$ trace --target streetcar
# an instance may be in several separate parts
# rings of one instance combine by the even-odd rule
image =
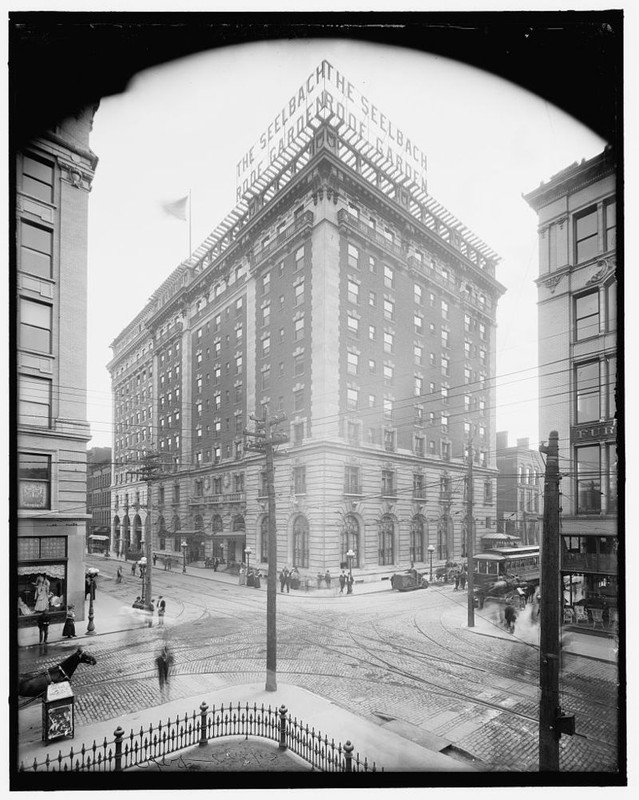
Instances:
[[[537,585],[540,579],[540,549],[538,545],[532,546],[523,546],[514,547],[503,547],[488,549],[476,554],[474,558],[474,586],[482,590],[490,589],[495,583],[503,581],[511,582],[516,579],[521,583]]]

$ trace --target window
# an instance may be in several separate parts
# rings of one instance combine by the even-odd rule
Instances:
[[[267,336],[262,339],[262,356],[265,357],[269,355],[270,349],[270,338],[271,337]],[[241,356],[240,359],[241,364]],[[237,358],[236,361],[237,363]]]
[[[416,435],[414,445],[416,455],[423,457],[425,453],[424,446],[424,438]]]
[[[449,388],[445,386],[441,386],[441,392],[442,404],[448,405],[449,403]]]
[[[360,468],[356,466],[345,466],[345,483],[344,490],[346,494],[361,494],[360,483]]]
[[[52,278],[53,232],[23,220],[20,229],[21,233],[20,270],[45,278]]]
[[[262,278],[261,284],[262,286],[262,293],[267,294],[270,290],[270,273],[266,273]]]
[[[599,420],[601,416],[600,399],[599,361],[595,361],[575,366],[576,402],[577,400],[576,417],[577,423]]]
[[[394,549],[393,545],[394,539],[394,524],[391,516],[385,515],[380,522],[378,537],[378,561],[379,565],[390,565],[394,563]]]
[[[52,384],[50,380],[22,375],[19,376],[18,407],[19,423],[32,426],[49,427],[51,422],[51,392]]]
[[[347,437],[348,441],[352,444],[359,445],[360,441],[360,425],[358,422],[348,421],[347,424]]]
[[[19,487],[18,508],[50,509],[51,457],[47,455],[27,453],[18,453],[18,473]]]
[[[384,380],[384,384],[389,386],[392,385],[394,375],[394,371],[393,367],[389,365],[385,365],[383,369]]]
[[[466,332],[470,332],[471,328],[471,318],[468,314],[464,314],[464,329]]]
[[[595,445],[576,448],[577,478],[577,514],[599,514],[601,510],[601,485],[600,462],[600,449],[599,444]]]
[[[304,265],[304,248],[302,247],[296,251],[295,258],[295,271],[302,269]]]
[[[294,411],[299,412],[303,410],[304,406],[304,393],[302,389],[298,391],[294,392]]]
[[[441,416],[441,425],[442,433],[448,433],[449,418],[447,414],[442,413]]]
[[[359,285],[355,282],[351,280],[348,280],[347,285],[348,301],[354,304],[359,304]]]
[[[607,286],[605,291],[606,303],[606,331],[615,331],[617,327],[617,283],[613,282]]]
[[[348,265],[350,268],[359,269],[359,251],[354,245],[350,244],[348,246]]]
[[[464,343],[464,353],[465,357],[467,360],[471,358],[471,342],[467,340]]]
[[[347,405],[348,409],[353,410],[357,410],[358,406],[358,389],[352,388],[347,388]]]
[[[484,503],[493,503],[493,486],[492,481],[488,480],[484,482]]]
[[[304,303],[304,283],[303,281],[299,283],[294,287],[295,295],[295,304],[296,306],[300,305]]]
[[[53,203],[53,169],[52,165],[46,163],[28,156],[24,155],[22,166],[22,191],[27,194],[35,198],[49,203]]]
[[[445,357],[441,357],[441,371],[442,375],[448,377],[450,373],[449,370],[449,359]]]
[[[480,348],[479,353],[479,358],[480,364],[485,366],[487,361],[487,353],[485,349]]]
[[[597,208],[592,208],[587,211],[575,217],[574,229],[575,233],[575,253],[576,263],[580,263],[596,256],[598,251],[597,242]]]
[[[268,304],[262,308],[262,325],[268,325],[270,320],[270,305]],[[216,342],[216,355],[219,351],[219,346]]]
[[[394,274],[392,268],[386,265],[384,267],[384,286],[388,288],[393,288],[394,284]]]
[[[396,439],[395,430],[385,429],[384,432],[384,447],[386,451],[391,452],[395,451],[395,443]]]
[[[605,227],[605,243],[604,248],[606,251],[611,250],[616,248],[616,201],[613,200],[605,205],[604,209]]]
[[[415,333],[419,335],[423,334],[423,318],[418,314],[414,314],[414,329]]]
[[[294,340],[298,341],[304,338],[304,317],[301,317],[295,321],[294,326]]]
[[[382,470],[382,495],[386,497],[395,496],[394,481],[395,476],[393,470]]]
[[[376,372],[376,361],[373,359],[369,359],[368,364],[369,374],[375,374]]]
[[[355,317],[348,315],[347,318],[347,324],[349,333],[357,337],[359,330],[359,320]]]
[[[294,468],[294,494],[306,494],[306,466],[298,466]]]
[[[309,563],[309,531],[308,522],[305,516],[300,514],[295,519],[293,527],[293,565],[307,570]]]
[[[411,520],[410,543],[410,550],[409,554],[411,562],[419,562],[424,560],[424,551],[423,547],[424,537],[424,531],[423,518],[420,516],[416,516]]]
[[[422,304],[423,295],[423,291],[422,287],[418,284],[414,284],[414,302],[418,304]]]
[[[353,375],[357,375],[359,371],[359,354],[349,352],[347,355],[347,370],[348,374]]]
[[[304,374],[304,356],[303,352],[298,354],[294,355],[294,376],[300,376]]]
[[[469,367],[465,367],[464,370],[464,383],[466,384],[470,384],[471,382],[471,370]]]
[[[235,358],[235,368],[236,374],[241,374],[243,370],[243,360],[241,355]],[[263,340],[263,347],[267,348],[270,347],[270,339],[266,338],[268,339]],[[266,355],[268,351],[262,353]]]
[[[383,346],[385,352],[389,353],[393,353],[394,345],[394,337],[393,333],[388,332],[384,332],[383,338],[384,342]]]
[[[575,335],[577,340],[582,340],[597,335],[599,331],[599,292],[596,290],[587,294],[575,298]]]
[[[447,330],[443,329],[441,331],[441,344],[443,348],[448,348],[449,344],[449,333]]]
[[[423,347],[419,345],[414,345],[414,363],[417,365],[423,365]]]
[[[448,303],[442,299],[441,304],[441,308],[442,318],[444,319],[448,319],[449,311]]]
[[[261,376],[261,390],[267,390],[270,386],[270,368],[267,368],[262,371]]]
[[[385,299],[383,304],[384,310],[384,317],[389,320],[394,320],[394,310],[395,306],[393,301]]]
[[[374,307],[376,307],[377,303],[377,293],[374,291],[369,291],[369,306]]]
[[[350,514],[346,516],[340,537],[340,564],[350,568],[359,568],[360,564],[359,555],[359,524],[357,520],[354,516]],[[350,565],[347,555],[348,551],[354,553],[350,561]]]
[[[351,203],[349,203],[347,211],[356,219],[359,220],[360,213],[358,207]]]
[[[52,306],[24,298],[20,298],[20,336],[19,347],[47,354],[51,352],[51,344]]]
[[[423,377],[415,375],[414,378],[414,396],[421,396],[424,390],[423,383]]]
[[[293,441],[297,444],[302,442],[304,437],[304,423],[295,423],[293,426]]]
[[[486,333],[486,325],[483,323],[479,323],[479,336],[482,341],[486,341],[487,338]]]
[[[369,262],[369,271],[374,274],[378,273],[377,272],[377,264],[376,260],[373,256],[369,256],[368,260]]]
[[[384,418],[389,420],[392,419],[393,404],[392,400],[388,398],[384,398],[383,405],[383,410]]]

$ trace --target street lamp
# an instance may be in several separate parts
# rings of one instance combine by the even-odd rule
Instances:
[[[99,573],[99,569],[91,567],[87,570],[87,574],[89,582],[89,604],[88,625],[86,633],[89,635],[95,634],[94,615],[95,579]]]
[[[145,577],[148,564],[147,560],[145,556],[142,556],[138,562],[138,566],[140,571],[142,592],[141,590],[141,601],[144,606],[146,599],[146,584]]]
[[[432,584],[433,578],[433,568],[432,563],[433,557],[433,553],[435,549],[433,545],[429,544],[427,549],[429,554],[430,576],[430,581]]]
[[[349,572],[350,577],[352,580],[352,565],[355,554],[353,550],[349,549],[346,554],[347,560],[348,560]]]
[[[181,545],[183,556],[183,568],[182,570],[183,574],[186,573],[186,559],[187,543],[184,539],[181,543]]]

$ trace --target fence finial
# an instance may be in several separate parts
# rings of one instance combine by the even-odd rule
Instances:
[[[287,750],[287,710],[286,705],[282,704],[279,709],[280,721],[280,729],[279,746],[279,750]]]

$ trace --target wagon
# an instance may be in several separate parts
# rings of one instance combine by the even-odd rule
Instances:
[[[429,584],[427,578],[416,570],[409,570],[404,573],[397,573],[392,576],[390,580],[392,590],[397,590],[401,592],[427,588]]]

